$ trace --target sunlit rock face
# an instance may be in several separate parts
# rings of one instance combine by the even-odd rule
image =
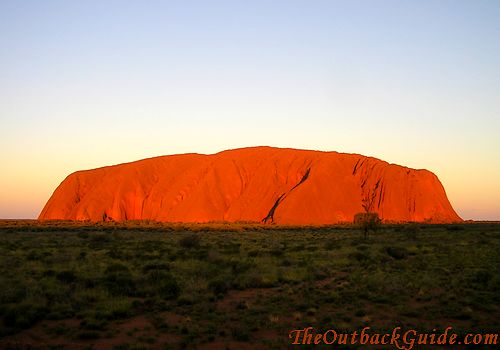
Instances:
[[[366,211],[377,212],[384,222],[417,222],[446,223],[462,221],[449,203],[444,189],[438,178],[431,171],[411,169],[362,155],[266,147],[254,147],[224,151],[213,155],[187,154],[164,156],[90,170],[78,171],[68,176],[56,189],[39,216],[39,220],[88,220],[92,221],[153,220],[167,222],[247,221],[283,224],[314,225],[352,222],[354,214]]]

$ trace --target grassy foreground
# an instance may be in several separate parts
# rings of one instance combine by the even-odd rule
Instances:
[[[384,226],[364,240],[361,232],[353,227],[281,227],[244,224],[182,225],[164,225],[150,222],[109,223],[96,225],[60,222],[2,221],[0,228],[0,349],[7,349],[255,349],[301,348],[290,345],[289,330],[311,326],[318,330],[332,329],[352,332],[369,325],[373,330],[389,332],[396,326],[429,332],[451,326],[456,333],[498,333],[500,309],[500,225],[491,223],[454,225],[406,225]],[[353,349],[361,346],[337,345],[322,348]],[[494,345],[474,348],[494,349]]]

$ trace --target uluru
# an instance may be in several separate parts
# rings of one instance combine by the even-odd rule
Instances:
[[[290,225],[319,225],[352,222],[355,214],[366,211],[377,212],[384,222],[413,222],[446,223],[462,221],[452,207],[437,176],[427,170],[417,170],[393,164],[371,157],[354,154],[267,147],[252,147],[223,151],[212,155],[196,154],[184,154],[163,156],[89,170],[78,171],[71,174],[58,186],[39,215],[39,220],[85,220],[96,221],[152,220],[164,222],[260,222]]]

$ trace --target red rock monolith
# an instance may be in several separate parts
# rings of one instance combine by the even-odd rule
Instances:
[[[364,211],[377,212],[384,222],[417,222],[446,223],[462,221],[453,209],[438,178],[431,171],[411,169],[363,155],[266,147],[253,147],[224,151],[213,155],[187,154],[164,156],[90,170],[78,171],[68,176],[57,188],[41,212],[38,220],[88,220],[92,221],[153,220],[167,222],[200,222],[223,221],[231,222],[244,221],[304,225],[316,225],[351,222],[355,214]]]

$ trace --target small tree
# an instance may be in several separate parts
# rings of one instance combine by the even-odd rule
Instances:
[[[361,212],[363,213],[359,213],[355,214],[354,219],[354,223],[360,227],[363,230],[364,234],[364,238],[367,239],[368,235],[368,231],[371,230],[375,233],[381,222],[380,217],[379,219],[378,213],[374,212]]]
[[[364,233],[364,238],[367,239],[369,230],[376,232],[381,222],[381,220],[378,215],[378,213],[373,211],[374,206],[377,195],[377,190],[379,186],[381,180],[378,180],[373,189],[364,189],[365,182],[361,185],[363,193],[361,204],[365,212],[355,214],[354,219],[354,223],[358,225],[362,229]]]

